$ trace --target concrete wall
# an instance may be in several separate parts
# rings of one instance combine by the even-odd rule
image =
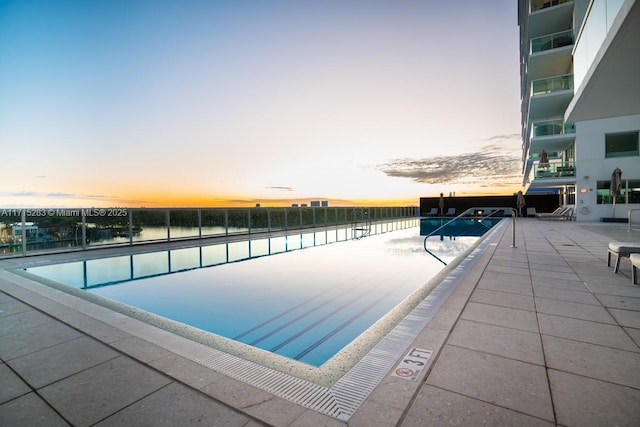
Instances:
[[[580,122],[576,123],[576,221],[599,221],[604,217],[613,217],[613,204],[597,204],[597,181],[610,181],[612,171],[617,167],[622,170],[623,187],[625,180],[640,180],[640,156],[611,158],[605,158],[605,134],[619,132],[640,130],[640,115],[630,116]],[[616,206],[616,217],[626,218],[629,209],[640,208],[640,204],[618,204]]]

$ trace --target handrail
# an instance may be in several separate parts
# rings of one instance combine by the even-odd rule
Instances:
[[[451,223],[456,220],[460,218],[476,211],[486,209],[490,209],[485,207],[472,207],[464,211],[460,214],[444,224],[427,234],[425,237],[423,245],[426,252],[430,252],[426,247],[427,239]],[[512,220],[513,218],[512,227],[512,248],[516,248],[515,241],[515,231],[516,215],[517,209],[510,207],[491,207],[491,209],[497,209],[497,211],[493,212],[489,215],[487,217],[491,216],[502,210],[503,212],[507,210],[511,210]]]
[[[631,219],[632,219],[631,213],[635,211],[640,211],[640,209],[630,209],[628,213],[628,231],[629,233],[632,229]]]

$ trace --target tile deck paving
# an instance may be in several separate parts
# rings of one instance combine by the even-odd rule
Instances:
[[[627,231],[627,225],[517,219],[515,249],[510,224],[492,235],[490,243],[411,346],[435,351],[416,382],[387,375],[346,422],[323,415],[231,378],[160,347],[118,327],[121,315],[96,306],[96,313],[114,317],[109,325],[70,298],[63,305],[37,293],[37,284],[26,285],[5,270],[52,259],[79,257],[71,254],[0,258],[0,425],[25,426],[108,425],[341,426],[505,425],[564,426],[637,425],[640,418],[640,286],[631,285],[629,259],[623,259],[618,275],[606,266],[607,245],[611,240],[640,242],[640,230]]]

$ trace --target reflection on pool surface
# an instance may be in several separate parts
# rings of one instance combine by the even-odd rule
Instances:
[[[424,250],[419,226],[332,244],[304,245],[301,236],[291,236],[138,254],[30,268],[28,272],[209,332],[315,366],[320,366],[438,273],[444,267],[440,261]],[[453,240],[440,240],[429,250],[448,262],[475,244],[479,237],[460,236]],[[261,256],[240,262],[227,262],[275,252],[279,252],[272,256]],[[306,250],[286,251],[290,244],[297,248],[309,246]]]

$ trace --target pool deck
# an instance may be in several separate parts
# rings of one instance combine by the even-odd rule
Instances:
[[[87,302],[65,295],[63,299],[50,298],[50,288],[10,274],[7,269],[44,262],[54,256],[72,258],[81,254],[43,255],[0,260],[0,425],[25,426],[107,425],[337,426],[512,425],[584,426],[589,425],[637,425],[640,415],[640,286],[631,285],[629,258],[622,260],[618,275],[606,265],[608,243],[614,240],[640,242],[640,232],[618,223],[582,223],[518,218],[515,235],[516,247],[512,247],[512,227],[503,227],[491,236],[491,242],[410,347],[434,351],[416,382],[387,374],[347,422],[334,419],[243,383],[142,339],[130,330],[117,327],[125,316],[97,306],[87,311]]]

